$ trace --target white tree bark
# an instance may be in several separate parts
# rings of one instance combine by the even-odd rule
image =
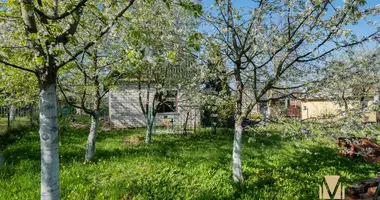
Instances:
[[[374,104],[380,104],[380,85],[377,85],[376,88],[374,96]]]
[[[238,117],[235,122],[235,132],[233,146],[233,178],[235,182],[238,182],[243,183],[244,179],[242,173],[242,162],[241,158],[242,140],[242,134],[243,132],[242,121],[240,117]]]
[[[40,136],[41,154],[41,200],[56,200],[60,199],[59,165],[58,138],[57,108],[57,100],[55,84],[51,83],[45,85],[41,84],[39,97],[40,101],[40,128],[39,132]]]
[[[11,104],[9,110],[9,117],[10,115],[9,119],[10,121],[14,121],[16,118],[16,106],[13,104]]]
[[[91,123],[90,132],[88,136],[88,139],[86,148],[85,161],[87,162],[91,160],[94,156],[95,155],[96,139],[97,130],[99,125],[99,116],[96,114],[95,116],[91,116]]]
[[[145,142],[146,144],[150,144],[152,135],[152,132],[154,119],[152,116],[152,119],[148,120],[150,119],[147,119],[147,129],[146,133]]]

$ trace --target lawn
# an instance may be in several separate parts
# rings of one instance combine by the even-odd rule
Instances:
[[[17,117],[17,119],[11,123],[11,129],[15,129],[28,126],[30,125],[30,121],[28,117]],[[6,118],[0,118],[0,134],[2,134],[6,133],[7,129],[8,119]]]
[[[20,139],[23,134],[28,130],[29,130],[36,127],[30,127],[30,122],[29,118],[25,117],[18,117],[16,120],[11,123],[11,126],[9,131],[7,125],[8,123],[7,118],[0,118],[0,152],[5,149],[8,145]]]
[[[154,135],[152,145],[143,144],[144,129],[140,129],[100,132],[97,142],[97,155],[92,163],[84,163],[84,149],[86,142],[87,130],[79,129],[66,129],[65,133],[61,130],[60,143],[61,199],[216,199],[318,199],[318,186],[324,175],[340,174],[343,178],[343,182],[348,183],[365,178],[374,177],[380,165],[369,165],[359,159],[350,160],[337,155],[338,150],[333,142],[328,138],[304,139],[282,139],[278,131],[255,131],[255,139],[250,138],[254,132],[247,132],[244,137],[243,156],[243,170],[245,178],[244,184],[240,185],[232,183],[231,166],[231,156],[233,133],[229,130],[221,130],[215,135],[204,129],[197,133],[186,136],[182,135]],[[37,132],[32,131],[26,134],[22,139],[8,146],[3,153],[7,163],[0,167],[0,199],[39,199],[40,175],[40,159],[39,138]]]

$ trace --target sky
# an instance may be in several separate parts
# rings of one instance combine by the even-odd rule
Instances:
[[[361,20],[359,24],[351,26],[345,27],[349,29],[350,29],[356,34],[359,36],[364,36],[368,35],[372,33],[377,29],[373,27],[372,27],[365,22],[367,21]],[[254,7],[258,4],[256,3],[251,0],[232,0],[233,7],[238,8],[245,7],[243,8],[250,9]],[[202,6],[205,11],[209,10],[210,6],[214,3],[215,0],[203,0]],[[375,7],[376,5],[380,5],[380,0],[367,0],[367,4],[363,7],[366,8],[371,7]],[[380,23],[380,17],[369,16],[367,19],[368,20],[376,21],[379,25]],[[341,6],[344,4],[344,0],[335,0],[333,4],[335,6]],[[200,30],[207,31],[211,28],[202,26]],[[376,44],[372,43],[368,45],[371,47],[375,45]]]

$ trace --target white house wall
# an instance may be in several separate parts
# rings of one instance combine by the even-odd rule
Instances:
[[[144,127],[146,123],[145,118],[141,109],[139,101],[139,92],[137,84],[125,84],[110,92],[109,97],[109,111],[111,126],[119,128]],[[166,113],[158,113],[156,117],[156,123],[159,127],[163,125],[164,117],[170,118],[174,118],[174,125],[178,127],[184,125],[186,118],[186,113],[189,112],[188,125],[189,128],[195,125],[199,125],[200,121],[200,114],[199,110],[192,106],[185,99],[181,99],[182,94],[178,93],[178,112]],[[142,86],[142,96],[144,105],[146,101],[146,96],[147,88]],[[154,93],[154,88],[151,88],[150,100],[149,104],[152,104],[152,101]]]

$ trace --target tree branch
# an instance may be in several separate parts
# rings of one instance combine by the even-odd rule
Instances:
[[[37,74],[37,71],[36,71],[29,69],[21,67],[11,63],[5,62],[7,61],[0,60],[0,64],[1,63],[8,66],[18,69],[22,70],[36,74]]]
[[[69,101],[63,89],[59,80],[57,79],[58,86],[62,94],[63,95],[66,102],[67,103],[71,106],[79,109],[81,109],[83,108]]]
[[[55,21],[58,20],[63,19],[72,14],[75,12],[76,12],[84,6],[88,0],[82,0],[71,10],[66,12],[61,14],[62,15],[55,16],[51,16],[46,14],[37,8],[35,6],[34,10],[39,16],[46,19],[55,20]]]
[[[69,41],[68,38],[70,35],[74,35],[77,30],[80,20],[80,18],[82,14],[81,10],[79,10],[76,12],[76,16],[72,17],[75,18],[72,20],[75,20],[71,23],[70,24],[68,29],[60,35],[56,37],[56,41],[57,43],[61,43],[65,44]]]
[[[129,0],[129,4],[120,11],[119,12],[110,23],[108,26],[103,29],[95,40],[88,43],[80,50],[74,54],[73,55],[72,57],[65,61],[64,61],[57,66],[58,69],[64,66],[68,63],[76,59],[76,57],[80,55],[82,52],[87,50],[94,45],[96,41],[100,40],[113,26],[120,17],[132,6],[135,1],[136,0]]]

